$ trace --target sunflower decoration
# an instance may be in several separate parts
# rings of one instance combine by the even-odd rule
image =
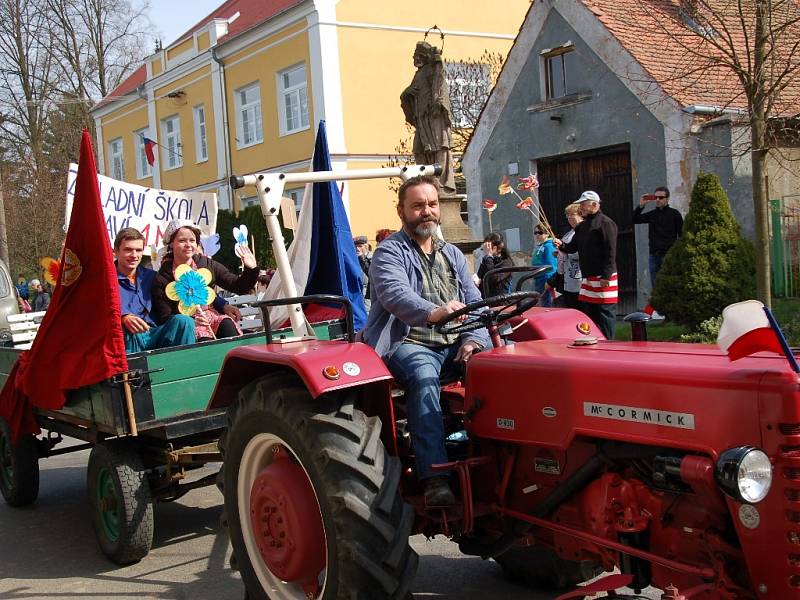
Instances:
[[[208,286],[212,279],[212,274],[208,269],[202,268],[194,271],[189,265],[181,264],[175,271],[175,281],[169,283],[166,288],[166,293],[168,298],[179,303],[178,307],[181,314],[191,316],[202,307],[212,303],[216,296],[214,290]]]

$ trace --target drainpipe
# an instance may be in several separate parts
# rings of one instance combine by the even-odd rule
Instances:
[[[219,67],[223,122],[222,131],[224,147],[225,173],[224,182],[229,186],[228,182],[231,175],[231,167],[232,161],[229,140],[229,122],[227,104],[227,92],[225,82],[225,77],[224,62],[217,55],[216,47],[211,49],[211,57],[213,61],[217,63]],[[235,205],[234,192],[230,190],[229,195],[231,206],[231,210],[235,210]]]
[[[742,115],[748,114],[748,111],[744,109],[732,108],[727,108],[719,106],[696,104],[683,107],[682,110],[690,114],[705,115],[733,114]]]

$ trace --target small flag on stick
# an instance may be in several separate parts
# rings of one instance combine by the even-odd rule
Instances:
[[[155,159],[155,155],[154,148],[156,145],[155,141],[147,137],[143,137],[144,147],[146,158],[148,163],[151,167],[154,166]]]
[[[718,337],[717,342],[721,349],[728,354],[731,361],[746,357],[758,352],[769,351],[784,355],[794,371],[800,373],[800,367],[771,311],[760,302],[755,300],[749,300],[727,306],[722,313],[723,320]]]

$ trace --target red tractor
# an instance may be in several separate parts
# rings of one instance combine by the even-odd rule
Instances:
[[[467,554],[496,559],[508,576],[536,588],[567,590],[605,571],[619,570],[634,591],[653,585],[677,597],[704,599],[800,599],[800,399],[797,376],[782,357],[765,353],[733,362],[715,346],[666,343],[593,341],[593,326],[579,311],[530,308],[533,292],[516,292],[470,305],[439,326],[450,332],[488,326],[496,346],[472,357],[460,382],[442,382],[449,462],[434,467],[452,475],[458,503],[449,509],[427,508],[414,472],[413,449],[406,426],[403,393],[373,349],[355,340],[350,309],[346,339],[326,342],[301,336],[292,341],[273,341],[267,330],[267,345],[238,347],[227,356],[210,406],[228,406],[227,428],[219,441],[225,462],[219,478],[235,559],[250,598],[407,598],[418,560],[408,541],[411,534],[447,535]],[[264,303],[298,305],[332,298],[306,297]]]

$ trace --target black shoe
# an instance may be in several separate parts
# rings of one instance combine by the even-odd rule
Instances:
[[[432,477],[424,481],[424,494],[426,506],[431,507],[443,507],[455,504],[455,498],[453,493],[450,488],[446,477]]]

